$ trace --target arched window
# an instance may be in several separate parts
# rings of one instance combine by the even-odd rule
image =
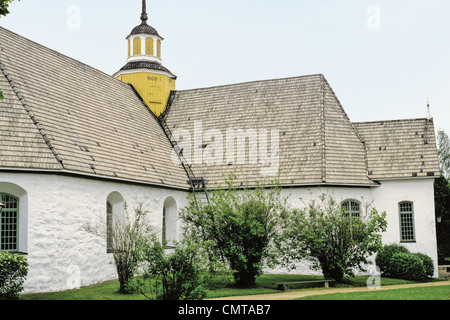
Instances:
[[[115,218],[119,217],[123,215],[124,209],[124,200],[121,194],[117,192],[113,192],[107,197],[106,206],[106,237],[107,253],[114,253],[114,228],[115,230],[114,224]]]
[[[19,251],[19,199],[9,194],[4,194],[0,193],[1,211],[1,222],[0,247],[0,251]]]
[[[348,217],[360,217],[361,211],[360,207],[360,203],[358,201],[350,199],[349,199],[342,201],[341,205],[344,215]]]
[[[139,37],[137,37],[133,39],[133,55],[140,55],[141,53],[141,38]]]
[[[414,213],[414,209],[413,202],[405,201],[399,203],[399,208],[400,230],[400,242],[415,242],[415,236]]]
[[[153,38],[147,36],[145,45],[146,51],[146,55],[149,55],[154,56],[154,42]]]
[[[177,217],[178,219],[177,207],[175,199],[171,197],[169,197],[165,200],[163,208],[162,227],[162,240],[163,242],[167,241],[167,246],[172,246],[176,240],[177,236]]]

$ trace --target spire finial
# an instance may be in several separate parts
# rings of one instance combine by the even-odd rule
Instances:
[[[145,22],[149,19],[148,18],[146,7],[146,0],[142,0],[142,10],[141,19],[143,23],[147,23]]]

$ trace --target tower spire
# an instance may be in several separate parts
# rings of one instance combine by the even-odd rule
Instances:
[[[145,22],[149,19],[148,18],[146,7],[146,0],[142,0],[142,10],[141,19],[142,23],[147,23]]]

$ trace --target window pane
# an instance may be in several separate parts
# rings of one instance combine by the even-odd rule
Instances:
[[[18,249],[18,199],[10,195],[4,194],[0,194],[1,202],[5,204],[3,208],[1,213],[0,240],[0,250],[5,251],[13,251]]]
[[[413,208],[413,204],[409,202],[402,202],[404,203],[400,203],[400,225],[401,241],[415,241],[414,218]]]
[[[349,216],[356,217],[360,217],[360,205],[358,202],[350,200],[345,200],[341,205],[345,216],[347,217]]]
[[[107,217],[106,215],[107,221],[107,253],[111,253],[113,250],[113,210],[112,205],[108,200],[107,202]]]

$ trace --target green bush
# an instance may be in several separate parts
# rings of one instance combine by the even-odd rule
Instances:
[[[203,300],[206,296],[206,277],[202,276],[209,270],[205,259],[206,254],[200,245],[192,243],[185,239],[175,244],[175,248],[170,252],[165,251],[166,244],[156,239],[152,239],[142,248],[141,265],[143,268],[143,278],[148,279],[152,278],[154,281],[150,289],[151,294],[158,300]],[[145,293],[145,281],[140,283],[140,287],[141,293],[150,299],[154,298]]]
[[[384,246],[377,254],[375,261],[383,276],[417,281],[422,281],[434,275],[434,264],[432,259],[428,256],[422,253],[412,253],[404,246],[396,244],[390,244]]]
[[[0,252],[0,300],[14,300],[19,298],[19,294],[23,289],[23,284],[28,273],[28,264],[26,258],[22,256],[17,255],[7,252]]]
[[[398,252],[393,254],[391,258],[390,265],[390,270],[389,272],[392,277],[408,280],[421,281],[426,279],[426,269],[423,262],[421,258],[414,254]]]
[[[379,250],[376,256],[375,260],[376,264],[379,268],[383,276],[394,276],[390,274],[390,265],[392,256],[397,253],[410,253],[408,249],[406,247],[396,244],[390,244],[388,245],[384,245],[381,250]]]
[[[432,277],[434,273],[434,264],[432,259],[428,256],[422,253],[414,253],[414,255],[415,255],[421,259],[424,265],[426,272],[426,276],[428,277]]]

